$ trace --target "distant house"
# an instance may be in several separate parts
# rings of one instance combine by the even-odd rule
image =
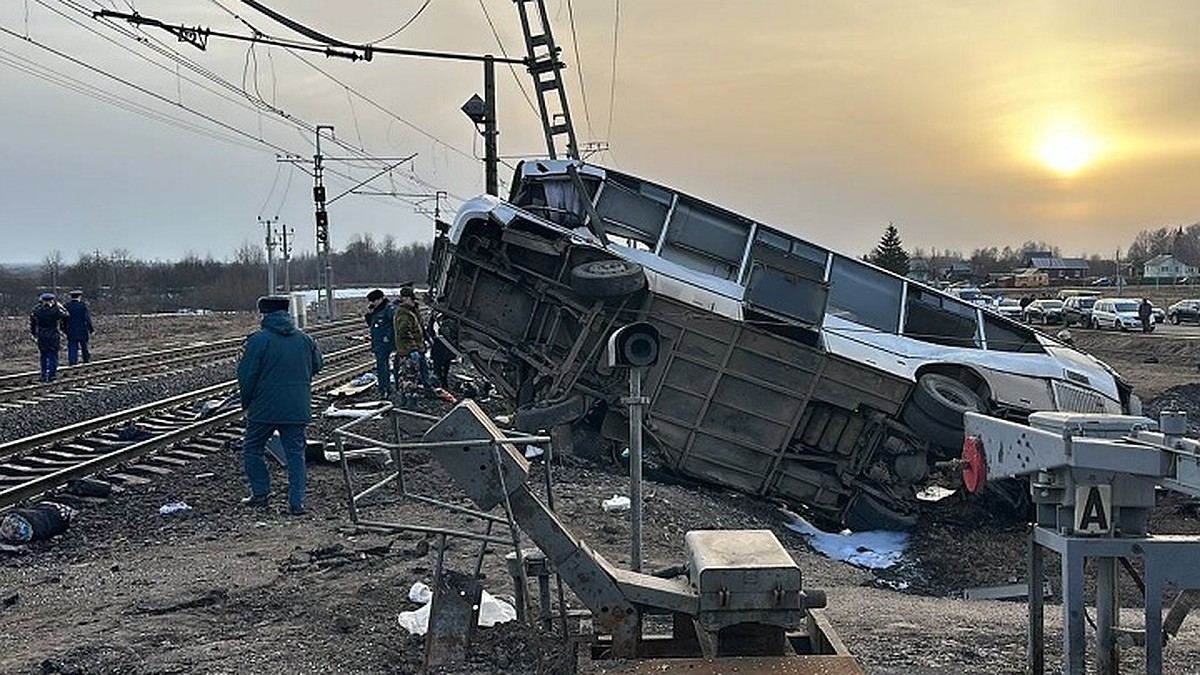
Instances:
[[[951,281],[963,281],[970,280],[973,275],[973,270],[969,262],[962,261],[953,262],[947,267],[943,269],[941,275],[944,280]]]
[[[1188,265],[1176,259],[1172,254],[1161,254],[1147,261],[1143,267],[1143,277],[1148,280],[1163,281],[1174,283],[1179,280],[1197,276],[1200,271],[1196,266]]]
[[[932,272],[928,261],[922,258],[910,259],[907,277],[914,280],[922,282],[928,282],[932,277]]]
[[[1012,286],[1019,288],[1030,288],[1047,286],[1050,281],[1050,277],[1046,271],[1036,268],[1031,267],[1014,270],[1012,277],[1013,281]]]
[[[1053,252],[1049,251],[1027,251],[1023,257],[1023,267],[1028,268],[1033,267],[1032,260],[1036,258],[1039,259],[1045,259],[1058,257]]]
[[[1090,276],[1090,266],[1086,259],[1078,258],[1040,257],[1030,257],[1027,268],[1039,272],[1045,273],[1051,283],[1062,280],[1081,280]]]

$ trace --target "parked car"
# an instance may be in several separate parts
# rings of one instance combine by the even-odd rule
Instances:
[[[1019,301],[1013,298],[996,298],[992,303],[989,308],[993,311],[1009,318],[1016,320],[1020,319],[1023,311]]]
[[[1039,323],[1046,325],[1063,323],[1064,315],[1064,302],[1057,299],[1038,299],[1029,303],[1024,310],[1024,320],[1029,323]]]
[[[966,302],[985,307],[990,305],[992,298],[988,295],[981,292],[977,287],[965,286],[963,287],[953,287],[947,290],[951,294]]]
[[[1178,325],[1185,321],[1195,322],[1200,324],[1200,299],[1184,299],[1170,305],[1166,311],[1166,315],[1172,324]]]
[[[1085,327],[1091,327],[1091,311],[1097,297],[1090,296],[1073,296],[1066,298],[1063,302],[1063,315],[1065,326],[1077,325]]]
[[[1092,310],[1092,327],[1097,329],[1106,328],[1111,328],[1123,331],[1132,329],[1141,330],[1141,322],[1138,314],[1139,300],[1124,298],[1102,298],[1095,301]],[[1155,327],[1151,323],[1151,330]]]
[[[1157,306],[1152,306],[1152,314],[1153,322],[1157,324],[1162,323],[1165,319],[1165,313],[1163,309]]]

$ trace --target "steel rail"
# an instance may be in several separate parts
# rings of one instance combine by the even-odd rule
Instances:
[[[121,356],[98,360],[65,367],[59,370],[59,380],[74,380],[85,375],[100,374],[159,357],[178,358],[194,355],[201,355],[220,350],[239,347],[245,341],[244,337],[228,338],[199,345],[190,345]],[[0,375],[0,395],[6,393],[3,389],[32,384],[36,389],[39,384],[43,386],[50,383],[39,383],[40,371],[27,371],[13,374]],[[320,325],[306,332],[314,338],[327,337],[328,333],[337,334],[346,329],[362,325],[359,319],[354,319]]]
[[[150,403],[145,404],[67,426],[0,444],[0,461],[5,461],[34,449],[52,444],[56,442],[113,427],[126,422],[143,417],[157,410],[169,408],[207,398],[224,391],[235,388],[237,384],[236,379],[226,381]],[[324,358],[331,362],[335,362],[367,350],[368,345],[364,343],[331,353]]]
[[[63,485],[72,480],[94,475],[104,470],[115,467],[193,437],[209,432],[214,429],[234,423],[244,415],[244,411],[239,408],[220,413],[204,419],[126,446],[45,475],[37,477],[7,489],[0,491],[0,510],[9,507]],[[363,364],[356,365],[322,377],[313,382],[314,390],[330,386],[361,370]],[[335,354],[345,354],[346,350]]]

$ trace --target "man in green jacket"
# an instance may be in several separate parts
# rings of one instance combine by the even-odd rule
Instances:
[[[425,355],[426,343],[421,320],[418,310],[414,289],[410,286],[405,286],[400,289],[400,299],[393,311],[393,331],[397,361],[395,369],[397,378],[399,381],[401,360],[407,358],[417,367],[419,382],[426,396],[432,398],[436,396],[430,377],[428,362]]]
[[[287,458],[289,510],[294,516],[305,513],[304,497],[306,478],[305,455],[306,442],[305,429],[311,418],[311,385],[313,377],[322,367],[322,357],[313,339],[296,327],[288,311],[290,299],[280,296],[268,296],[258,299],[258,307],[263,316],[260,330],[246,340],[237,373],[241,406],[246,412],[246,427],[243,442],[244,468],[252,494],[241,501],[245,506],[266,507],[269,499],[270,477],[264,458],[265,446],[272,434],[278,431]]]

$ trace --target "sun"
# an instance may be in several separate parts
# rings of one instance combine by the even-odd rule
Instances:
[[[1067,176],[1076,174],[1093,162],[1098,152],[1098,144],[1094,139],[1081,131],[1061,129],[1049,133],[1042,137],[1036,148],[1037,157],[1049,168],[1060,175]]]

